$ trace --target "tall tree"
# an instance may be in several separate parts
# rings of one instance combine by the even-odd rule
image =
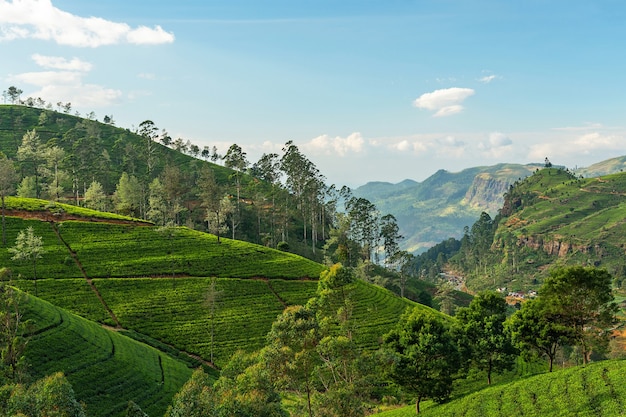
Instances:
[[[315,383],[313,372],[320,360],[316,347],[320,339],[319,325],[317,321],[315,312],[311,309],[303,306],[291,306],[286,308],[273,324],[268,336],[268,345],[264,351],[263,355],[273,378],[281,387],[303,393],[307,399],[306,412],[310,417],[314,417],[312,399],[315,390]]]
[[[506,319],[507,305],[505,300],[497,292],[485,291],[480,293],[473,299],[468,307],[458,308],[456,316],[461,329],[468,342],[469,356],[469,361],[479,370],[486,372],[488,385],[492,383],[492,374],[510,369],[513,365],[516,353],[509,336],[504,327],[504,323]]]
[[[393,267],[394,256],[400,251],[399,242],[403,237],[399,232],[399,227],[396,218],[391,214],[386,214],[380,218],[380,236],[383,242],[383,246],[385,253],[385,263],[389,266]]]
[[[220,233],[221,225],[224,221],[225,217],[222,211],[223,206],[222,201],[224,197],[224,192],[221,186],[217,183],[214,172],[211,168],[205,165],[201,169],[199,177],[197,181],[198,196],[200,199],[202,207],[206,209],[206,214],[205,218],[209,232],[216,233],[218,240],[220,244]],[[214,219],[213,224],[217,227],[211,228],[211,219]]]
[[[572,335],[571,340],[579,346],[582,352],[583,363],[587,364],[594,349],[601,352],[606,349],[610,335],[610,329],[616,320],[615,315],[618,309],[612,293],[612,277],[606,270],[589,267],[575,266],[553,270],[540,289],[539,295],[545,304],[549,314],[553,315],[558,323],[570,329]]]
[[[5,197],[13,193],[18,179],[17,171],[16,171],[14,163],[3,155],[0,155],[0,195],[2,214],[2,245],[6,247],[6,236],[5,213]]]
[[[36,270],[37,260],[40,259],[46,252],[44,248],[43,249],[42,237],[35,235],[32,226],[29,226],[25,231],[23,230],[19,232],[16,240],[15,247],[9,248],[9,252],[13,254],[12,260],[22,261],[23,260],[32,262],[33,270],[33,275],[35,286],[35,296],[37,296],[37,268]]]
[[[157,162],[157,149],[158,129],[152,120],[145,120],[139,124],[138,134],[144,138],[145,148],[143,155],[145,158],[147,170],[147,177],[150,178]]]
[[[406,313],[401,319],[396,328],[384,336],[384,346],[393,353],[393,361],[390,368],[391,377],[402,387],[416,396],[416,413],[420,414],[420,404],[423,399],[431,398],[439,402],[446,400],[451,393],[453,377],[458,370],[460,362],[460,357],[455,340],[446,324],[433,313],[418,308],[414,308]]]
[[[379,237],[379,214],[375,205],[365,198],[353,197],[346,202],[346,209],[351,221],[351,233],[354,239],[359,242],[362,248],[362,254],[363,260],[371,261],[373,252]]]

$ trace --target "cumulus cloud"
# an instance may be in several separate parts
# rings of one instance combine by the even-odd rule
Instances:
[[[478,145],[478,149],[484,152],[488,156],[492,158],[500,158],[506,155],[512,148],[513,142],[508,136],[500,132],[492,132],[485,141],[481,141]]]
[[[62,57],[46,56],[38,54],[34,54],[32,57],[36,64],[44,68],[45,68],[74,71],[82,71],[87,72],[92,70],[92,64],[81,60],[77,58],[75,58],[68,60]]]
[[[159,25],[152,28],[144,26],[132,28],[127,24],[109,21],[101,18],[93,17],[86,18],[70,14],[53,6],[51,0],[0,0],[0,41],[5,41],[29,38],[56,42],[61,45],[67,45],[77,47],[95,47],[125,43],[141,45],[147,45],[170,43],[174,42],[174,34],[164,31]]]
[[[563,157],[597,154],[620,152],[626,151],[626,136],[623,134],[604,134],[600,132],[591,132],[572,138],[564,138],[560,137],[545,143],[537,144],[530,147],[529,156],[535,159],[541,159],[547,156],[557,155]]]
[[[475,90],[468,88],[461,88],[455,87],[453,88],[441,89],[428,93],[423,94],[413,102],[414,106],[421,109],[433,110],[436,113],[432,117],[444,117],[459,113],[463,110],[462,102],[467,98],[475,94]]]
[[[31,57],[35,63],[42,67],[51,70],[30,72],[15,75],[11,77],[11,81],[21,84],[33,85],[37,90],[28,94],[33,97],[40,97],[47,100],[58,101],[58,100],[71,102],[74,107],[85,107],[90,109],[109,106],[119,101],[122,95],[121,91],[83,82],[83,78],[92,70],[92,64],[76,58],[69,60],[62,57],[47,56],[36,54]]]
[[[313,153],[331,155],[344,156],[353,153],[359,153],[363,151],[364,144],[364,140],[360,132],[355,132],[346,137],[332,137],[328,135],[322,135],[315,138],[302,146],[305,151],[309,151]]]

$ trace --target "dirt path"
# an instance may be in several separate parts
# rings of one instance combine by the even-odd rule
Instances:
[[[112,319],[116,324],[117,328],[121,329],[122,327],[119,321],[113,312],[106,303],[96,287],[93,282],[91,278],[89,278],[83,266],[77,256],[76,253],[62,237],[55,222],[50,221],[51,226],[53,230],[57,236],[60,242],[67,248],[70,255],[78,267],[86,281],[101,303]]]
[[[23,210],[5,209],[5,216],[12,217],[18,217],[24,219],[35,219],[49,222],[78,221],[103,223],[123,225],[145,226],[155,226],[151,223],[138,220],[130,220],[106,218],[86,217],[65,213],[54,213],[47,211],[33,211]]]

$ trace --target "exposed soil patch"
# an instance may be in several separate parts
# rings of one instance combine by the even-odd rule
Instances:
[[[5,216],[14,217],[18,217],[24,219],[33,219],[51,222],[74,221],[92,222],[113,224],[142,226],[153,226],[153,224],[146,222],[135,220],[114,219],[108,218],[85,217],[66,213],[54,213],[47,211],[35,211],[21,210],[5,209]]]

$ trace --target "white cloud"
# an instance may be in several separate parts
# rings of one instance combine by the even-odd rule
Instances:
[[[60,71],[43,71],[22,73],[11,77],[11,81],[34,86],[37,90],[27,94],[32,97],[38,97],[53,102],[63,101],[72,103],[74,108],[80,107],[90,109],[109,106],[119,101],[123,95],[121,91],[83,82],[84,77],[91,71],[92,65],[77,58],[70,60],[60,57],[55,57],[35,54],[31,57],[40,67],[56,69]]]
[[[463,106],[460,104],[467,98],[473,95],[475,91],[469,88],[455,88],[442,89],[436,90],[432,92],[423,94],[413,102],[413,105],[418,108],[436,111],[433,117],[441,117],[448,116],[459,113],[463,110]]]
[[[626,152],[626,134],[605,134],[598,132],[591,132],[574,138],[567,138],[557,137],[549,141],[531,146],[529,156],[537,161],[547,156],[554,160],[556,157],[567,158],[585,155],[591,155],[598,154],[603,155],[608,153],[612,154],[616,152],[622,154]]]
[[[73,58],[72,60],[68,60],[62,57],[46,56],[38,54],[33,54],[32,59],[40,66],[46,68],[63,70],[76,71],[83,71],[87,72],[92,70],[92,64],[81,60],[77,58]]]
[[[359,153],[363,151],[364,141],[362,136],[359,132],[355,132],[344,138],[342,137],[331,137],[328,135],[322,135],[315,138],[302,146],[303,150],[318,154],[343,156],[354,153]]]
[[[479,142],[479,149],[491,149],[505,147],[511,145],[513,142],[508,136],[500,132],[493,132],[489,134],[486,142]]]
[[[497,76],[492,74],[493,75],[490,75],[484,76],[479,79],[479,81],[486,84],[500,77]]]
[[[486,141],[481,141],[478,145],[478,149],[484,152],[484,155],[493,158],[501,158],[510,153],[512,149],[513,143],[510,137],[500,132],[491,132]]]
[[[96,47],[123,43],[138,44],[152,44],[173,43],[174,35],[165,31],[159,26],[152,28],[144,26],[133,28],[124,23],[118,23],[95,17],[86,18],[73,15],[53,6],[51,0],[0,0],[0,41],[30,38],[42,40],[53,41],[61,45],[66,45],[78,47]]]

